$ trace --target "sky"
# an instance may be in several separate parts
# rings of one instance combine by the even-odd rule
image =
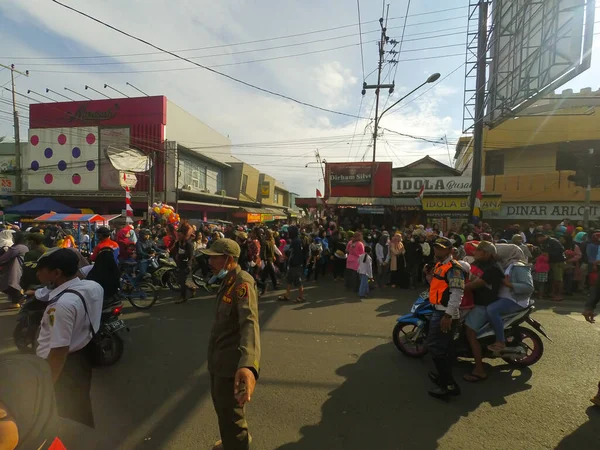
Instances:
[[[231,76],[295,99],[361,119],[311,108],[245,86],[168,55],[92,21],[47,0],[0,0],[0,64],[15,64],[20,71],[29,70],[29,77],[16,77],[17,91],[25,95],[28,89],[45,95],[46,87],[74,99],[84,99],[64,89],[65,87],[96,99],[102,96],[83,89],[86,84],[110,95],[103,87],[105,82],[133,97],[138,93],[125,83],[129,82],[150,95],[163,95],[231,139],[233,155],[282,181],[288,189],[303,196],[314,196],[315,188],[323,188],[323,179],[314,154],[318,148],[321,158],[331,162],[372,160],[372,121],[375,97],[372,89],[362,96],[362,80],[376,84],[378,21],[382,14],[382,1],[350,0],[260,2],[256,0],[191,1],[145,0],[63,1],[70,5],[120,29]],[[427,155],[450,165],[456,140],[462,133],[464,71],[468,0],[433,0],[427,1],[387,0],[388,37],[403,42],[396,45],[398,64],[385,63],[382,73],[383,82],[396,84],[394,93],[382,92],[380,111],[389,106],[437,72],[442,76],[439,83],[425,86],[389,111],[381,121],[376,160],[393,162],[394,167],[406,165]],[[593,54],[590,69],[560,89],[599,88],[600,65]],[[9,91],[0,91],[0,136],[13,137]],[[28,99],[19,96],[21,115],[21,136],[27,136]],[[10,86],[10,71],[0,69],[0,86]],[[600,39],[594,41],[594,53],[600,46]],[[58,100],[66,100],[55,94],[47,94]],[[360,7],[361,36],[358,26]]]

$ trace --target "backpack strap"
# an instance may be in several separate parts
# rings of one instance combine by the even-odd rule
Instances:
[[[53,299],[51,303],[55,303],[60,297],[66,293],[70,293],[75,295],[80,298],[83,304],[85,312],[88,318],[90,326],[90,330],[92,334],[92,339],[96,339],[96,333],[94,330],[89,313],[86,302],[82,294],[79,292],[75,290],[70,289],[66,289]]]

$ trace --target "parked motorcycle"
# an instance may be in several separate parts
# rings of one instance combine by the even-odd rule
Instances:
[[[121,333],[125,330],[129,331],[123,320],[119,318],[122,312],[123,305],[119,296],[106,301],[102,310],[100,326],[93,349],[93,363],[99,366],[106,366],[114,364],[121,358],[124,350],[124,343]],[[40,301],[33,297],[27,297],[17,315],[17,324],[13,333],[14,343],[18,350],[24,353],[34,353],[36,349],[42,318],[48,303]]]
[[[486,348],[495,342],[495,334],[491,324],[485,323],[477,333],[477,337],[482,349],[484,358],[496,358],[500,357],[508,363],[517,366],[530,366],[536,363],[542,357],[544,350],[543,342],[535,331],[522,325],[527,323],[547,339],[552,341],[543,328],[541,324],[531,317],[535,309],[533,305],[521,311],[503,316],[506,344],[506,349],[498,355]],[[399,317],[393,331],[393,340],[398,349],[404,354],[411,357],[423,357],[428,351],[426,344],[430,321],[435,308],[429,301],[429,291],[421,293],[412,307],[410,313]],[[460,326],[455,337],[455,353],[456,357],[473,358],[472,353],[464,332],[464,327]]]

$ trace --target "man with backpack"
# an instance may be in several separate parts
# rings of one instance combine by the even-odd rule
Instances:
[[[48,287],[45,291],[49,295],[43,300],[48,302],[41,323],[36,352],[37,356],[46,360],[49,365],[55,388],[58,415],[94,428],[94,422],[90,394],[92,373],[91,356],[93,336],[99,331],[103,300],[103,289],[97,282],[78,279],[79,259],[76,253],[70,249],[58,249],[47,253],[38,260],[37,275],[40,283]]]

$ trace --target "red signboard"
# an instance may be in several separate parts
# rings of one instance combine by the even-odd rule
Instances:
[[[386,162],[367,163],[363,162],[352,162],[350,163],[326,163],[326,175],[325,198],[336,197],[390,197],[392,185],[392,162]],[[373,183],[372,176],[374,173],[374,185],[373,190],[371,187]]]
[[[84,101],[63,102],[31,104],[29,114],[30,128],[49,128],[95,126],[117,126],[145,124],[166,124],[166,97],[162,96],[127,98]]]

